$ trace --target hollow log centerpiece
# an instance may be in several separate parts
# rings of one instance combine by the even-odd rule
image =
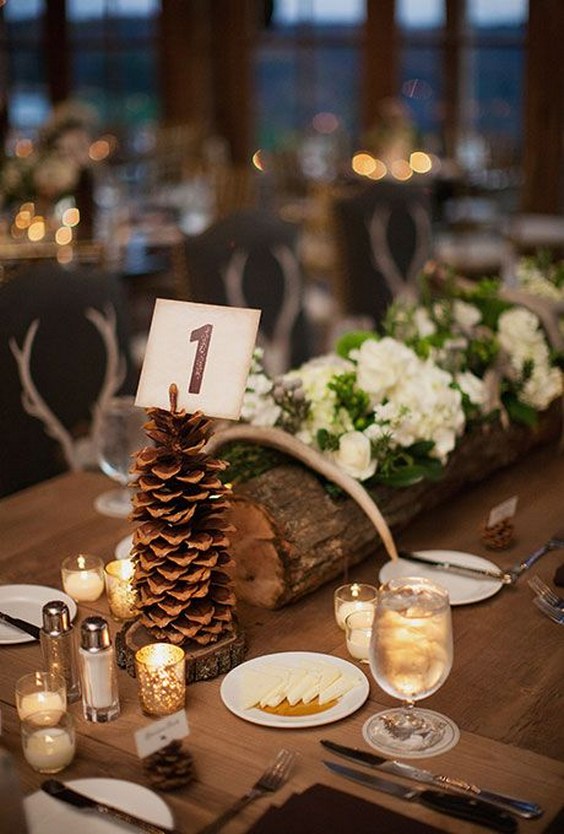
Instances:
[[[136,455],[133,474],[138,476],[133,501],[133,521],[137,523],[133,535],[132,557],[135,567],[133,584],[138,593],[138,618],[121,631],[118,643],[118,658],[121,665],[134,675],[134,652],[148,643],[167,642],[183,647],[186,654],[186,674],[188,681],[211,678],[228,671],[243,660],[245,647],[235,614],[236,599],[229,570],[230,564],[228,532],[233,529],[225,514],[228,504],[224,497],[228,491],[218,475],[228,465],[203,451],[211,432],[212,421],[199,412],[192,414],[177,410],[177,389],[171,385],[171,410],[147,409],[149,420],[144,429],[154,445],[142,448]]]
[[[315,590],[323,584],[345,574],[347,569],[370,556],[378,555],[374,563],[375,585],[379,569],[386,557],[377,551],[383,545],[392,559],[393,551],[380,532],[382,528],[355,494],[345,491],[336,499],[326,488],[326,479],[335,480],[326,469],[327,460],[304,444],[301,456],[296,454],[297,439],[278,429],[255,429],[249,426],[237,425],[213,434],[209,449],[216,454],[220,447],[229,458],[229,444],[256,443],[283,451],[287,454],[266,471],[233,486],[229,515],[237,530],[232,547],[235,589],[239,600],[269,609],[280,608]],[[391,530],[401,530],[420,513],[442,503],[467,485],[480,481],[496,470],[509,464],[537,445],[557,440],[562,426],[562,404],[556,400],[547,411],[539,415],[538,425],[534,429],[514,423],[505,428],[499,423],[485,425],[468,431],[452,454],[439,481],[423,480],[409,487],[395,488],[382,485],[371,490],[369,499],[376,505]]]

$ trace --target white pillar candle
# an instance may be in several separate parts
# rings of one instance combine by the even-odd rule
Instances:
[[[354,611],[348,615],[345,621],[346,641],[347,649],[352,657],[363,662],[368,662],[369,658],[369,650],[372,628],[372,624],[374,617],[374,608],[371,610],[360,610]]]
[[[29,764],[36,770],[43,773],[57,773],[72,762],[75,750],[75,743],[70,733],[62,727],[42,727],[28,735],[24,740],[23,748],[25,757]]]
[[[38,691],[23,695],[18,705],[18,714],[21,720],[23,720],[33,714],[38,713],[43,713],[50,718],[50,722],[57,722],[65,711],[66,705],[60,693],[55,691]]]
[[[77,602],[88,602],[97,600],[104,591],[104,584],[103,561],[97,557],[87,554],[80,554],[75,557],[70,557],[64,560],[61,571],[63,590]]]

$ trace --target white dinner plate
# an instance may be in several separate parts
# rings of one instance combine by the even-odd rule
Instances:
[[[114,554],[116,559],[128,559],[130,556],[130,552],[132,547],[133,541],[133,536],[130,534],[119,541],[115,548]]]
[[[14,585],[0,585],[0,610],[10,615],[27,621],[41,627],[42,623],[42,609],[45,604],[53,600],[62,600],[68,605],[71,621],[76,617],[77,607],[75,601],[65,593],[59,589],[44,586],[27,584],[16,584]],[[0,644],[32,642],[34,638],[30,635],[18,629],[0,621]]]
[[[458,575],[438,568],[417,563],[399,558],[397,561],[388,561],[381,569],[379,575],[380,582],[384,583],[393,578],[404,576],[420,576],[435,581],[448,590],[451,605],[460,605],[477,602],[492,596],[498,592],[502,586],[503,582],[493,579]],[[480,569],[497,570],[498,568],[495,564],[481,557],[468,553],[450,550],[427,550],[415,552],[418,556],[432,560],[447,562],[457,565]]]
[[[24,799],[24,806],[30,834],[60,834],[64,831],[74,834],[123,834],[134,830],[130,825],[100,815],[96,812],[78,809],[40,790]],[[129,812],[157,825],[172,828],[174,823],[170,809],[160,797],[148,788],[128,781],[100,778],[90,778],[64,782],[70,787],[90,797]]]
[[[222,683],[220,693],[223,702],[230,711],[239,717],[252,723],[271,727],[296,729],[332,723],[353,713],[365,702],[369,694],[369,682],[363,672],[355,665],[345,660],[321,653],[298,651],[295,652],[275,653],[252,659],[236,667],[227,674]],[[241,703],[242,680],[246,670],[250,668],[257,670],[264,666],[284,664],[286,667],[305,662],[322,662],[334,665],[344,673],[355,675],[358,679],[358,684],[342,696],[332,708],[315,714],[300,716],[284,716],[267,713],[257,708],[243,709]]]

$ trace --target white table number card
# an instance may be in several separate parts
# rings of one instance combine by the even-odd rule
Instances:
[[[211,305],[163,299],[157,299],[155,306],[136,398],[136,405],[145,408],[155,407],[168,410],[170,406],[169,388],[174,382],[178,389],[177,407],[191,413],[199,411],[212,418],[239,419],[258,328],[260,310]]]

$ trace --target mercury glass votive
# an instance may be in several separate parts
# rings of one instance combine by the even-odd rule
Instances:
[[[131,560],[123,559],[109,562],[105,566],[104,570],[106,591],[110,612],[114,620],[121,622],[135,618],[137,614],[136,604],[138,595],[136,590],[133,586],[133,580],[135,568]]]
[[[54,774],[59,772],[69,765],[74,758],[76,741],[75,736],[74,722],[71,714],[64,711],[57,716],[53,712],[41,713],[33,713],[21,722],[21,734],[24,757],[33,769],[43,774]]]
[[[180,647],[165,643],[154,643],[146,646],[138,650],[135,655],[135,666],[140,704],[144,713],[148,715],[166,715],[174,713],[184,707],[186,690],[185,667],[185,653]]]
[[[63,561],[61,568],[61,573],[63,588],[68,595],[77,602],[88,602],[97,600],[102,594],[104,590],[104,563],[97,555],[81,554],[70,556]]]
[[[20,720],[24,720],[39,713],[48,724],[51,719],[57,720],[66,711],[67,705],[66,683],[63,677],[57,673],[45,671],[37,671],[22,676],[16,681],[15,692],[16,707]]]
[[[373,614],[378,594],[377,588],[369,584],[359,583],[354,583],[347,585],[343,585],[337,588],[334,593],[334,608],[335,618],[337,623],[341,629],[345,630],[345,620],[348,615],[355,611],[368,611]]]

